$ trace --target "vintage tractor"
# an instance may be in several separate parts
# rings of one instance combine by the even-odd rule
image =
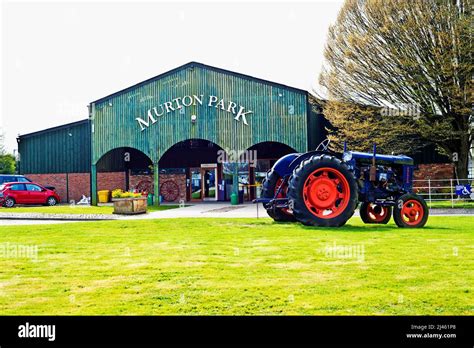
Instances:
[[[347,151],[346,143],[342,154],[328,150],[329,141],[327,140],[320,144],[316,150],[305,153],[289,154],[279,159],[268,173],[263,183],[262,198],[255,200],[256,203],[262,202],[269,216],[276,221],[298,221],[305,225],[316,226],[338,227],[344,225],[353,214],[360,202],[360,216],[365,223],[378,224],[387,224],[393,214],[394,221],[400,227],[413,228],[425,226],[428,216],[428,209],[424,200],[412,192],[413,171],[415,167],[413,159],[404,155],[384,155],[376,154],[376,145],[373,146],[373,153]]]

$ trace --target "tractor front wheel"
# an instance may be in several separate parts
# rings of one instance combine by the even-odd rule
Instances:
[[[353,174],[343,162],[334,156],[324,155],[315,155],[303,162],[295,169],[289,183],[288,195],[290,204],[293,209],[293,214],[297,220],[306,225],[315,226],[338,227],[342,226],[353,214],[358,202],[358,190],[357,183]]]
[[[395,222],[399,227],[408,228],[419,228],[423,227],[426,223],[428,218],[429,211],[425,201],[422,198],[415,194],[404,194],[398,199],[394,209],[393,217]]]
[[[272,170],[268,172],[266,178],[263,183],[262,188],[262,198],[286,198],[287,190],[287,186],[284,182],[278,195],[276,195],[279,188],[283,181],[283,180],[277,172]],[[265,207],[268,215],[274,220],[278,222],[292,222],[297,221],[289,209],[282,208]]]
[[[383,206],[372,203],[363,202],[360,207],[360,216],[363,222],[369,224],[387,224],[390,220],[392,213],[392,208],[389,206]]]

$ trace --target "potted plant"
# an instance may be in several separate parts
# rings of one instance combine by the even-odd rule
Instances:
[[[139,214],[147,212],[147,197],[142,195],[141,193],[125,192],[121,189],[117,189],[112,191],[112,200],[114,204],[114,214]]]

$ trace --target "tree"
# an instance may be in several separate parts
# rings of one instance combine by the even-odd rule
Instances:
[[[0,174],[14,174],[15,172],[15,164],[16,166],[15,158],[13,155],[9,154],[2,154],[4,155],[0,155]]]
[[[15,158],[12,154],[7,154],[4,147],[4,135],[0,133],[0,174],[13,174],[15,173],[16,163]]]
[[[471,129],[472,85],[473,66],[470,30],[471,20],[471,4],[469,0],[414,0],[410,1],[384,0],[346,0],[338,16],[336,23],[330,27],[325,52],[326,63],[320,76],[320,84],[326,89],[328,98],[324,113],[338,130],[330,135],[337,140],[346,139],[360,149],[366,150],[373,139],[385,150],[400,152],[432,142],[455,160],[458,177],[467,177]]]

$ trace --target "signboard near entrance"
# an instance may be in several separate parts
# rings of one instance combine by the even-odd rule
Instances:
[[[215,164],[210,163],[212,164],[201,164],[201,168],[215,168],[218,166]]]
[[[156,123],[158,118],[170,112],[178,110],[181,112],[185,108],[194,105],[204,105],[215,108],[220,109],[233,115],[235,115],[234,119],[237,121],[241,121],[246,125],[248,125],[246,115],[252,114],[253,110],[248,110],[243,106],[232,101],[223,99],[213,95],[209,95],[206,102],[203,94],[198,95],[187,95],[182,97],[178,97],[160,104],[158,106],[151,108],[147,111],[147,116],[143,118],[137,117],[135,118],[142,132],[152,124]]]

